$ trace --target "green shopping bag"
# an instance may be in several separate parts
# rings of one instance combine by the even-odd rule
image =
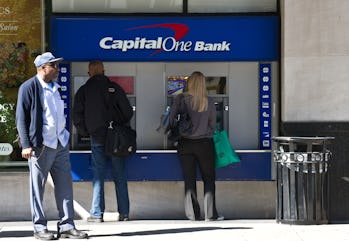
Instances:
[[[216,130],[213,136],[216,156],[215,154],[215,168],[217,169],[228,165],[232,163],[240,162],[240,158],[238,156],[235,152],[230,143],[226,130]]]

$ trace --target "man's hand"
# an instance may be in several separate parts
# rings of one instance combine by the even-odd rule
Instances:
[[[22,153],[21,153],[23,158],[28,159],[32,156],[32,151],[33,151],[31,147],[23,149],[22,148]]]

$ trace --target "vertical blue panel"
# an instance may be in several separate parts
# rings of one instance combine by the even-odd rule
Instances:
[[[62,63],[64,64],[60,64],[60,70],[58,78],[58,82],[61,87],[60,93],[61,95],[61,97],[64,102],[64,112],[66,120],[66,128],[69,132],[70,128],[70,97],[70,71],[70,64],[68,64]]]
[[[259,69],[259,87],[260,91],[259,106],[260,106],[259,111],[260,114],[259,119],[260,123],[259,144],[260,149],[271,149],[271,124],[272,126],[271,119],[272,112],[271,89],[271,64],[260,64]]]

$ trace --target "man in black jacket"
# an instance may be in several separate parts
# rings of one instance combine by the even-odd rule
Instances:
[[[79,133],[84,136],[90,136],[91,141],[93,181],[93,195],[92,204],[90,212],[89,222],[104,222],[103,217],[105,206],[104,189],[105,166],[107,161],[111,160],[112,166],[112,174],[115,185],[119,216],[119,221],[127,221],[129,216],[129,200],[127,182],[127,178],[125,166],[125,159],[118,157],[107,155],[105,152],[105,142],[108,124],[110,120],[122,123],[129,122],[133,114],[132,108],[123,89],[118,84],[111,82],[109,78],[104,75],[104,66],[101,61],[97,60],[89,63],[89,78],[85,84],[79,88],[74,98],[73,121]],[[124,115],[118,115],[113,112],[113,105],[117,105]]]

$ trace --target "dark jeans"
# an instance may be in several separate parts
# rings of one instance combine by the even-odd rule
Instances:
[[[197,140],[185,139],[180,140],[178,146],[178,152],[184,176],[185,190],[185,213],[188,219],[192,220],[196,220],[200,219],[200,208],[197,196],[196,178],[197,180],[196,170],[198,165],[204,185],[204,209],[205,219],[214,219],[218,216],[216,208],[215,199],[215,154],[213,140],[212,138],[206,138]]]
[[[125,159],[116,157],[109,156],[105,154],[105,146],[96,142],[91,137],[92,160],[93,182],[93,195],[92,206],[90,212],[90,214],[96,217],[103,217],[105,207],[104,186],[104,181],[106,170],[106,163],[111,160],[112,168],[112,175],[115,186],[116,196],[119,214],[125,216],[129,216],[129,199],[127,181],[127,175],[125,163]]]

